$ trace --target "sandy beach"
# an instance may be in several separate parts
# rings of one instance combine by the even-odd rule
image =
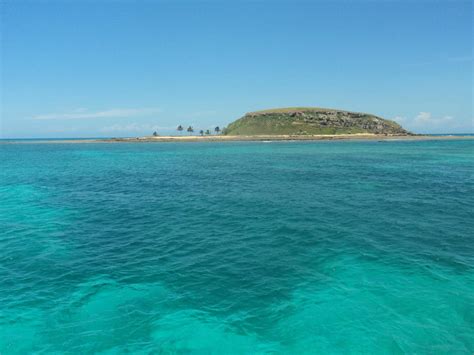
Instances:
[[[437,140],[447,140],[474,139],[474,136],[462,136],[448,135],[444,136],[424,135],[406,135],[402,136],[390,135],[362,134],[353,134],[345,135],[263,135],[241,136],[221,135],[199,136],[190,136],[186,135],[180,136],[150,136],[130,138],[108,138],[74,139],[36,140],[13,140],[0,142],[0,144],[36,144],[40,143],[45,144],[76,144],[99,143],[142,143],[175,142],[226,142],[249,141],[341,141],[366,140],[389,141],[395,141],[399,140],[410,141]]]

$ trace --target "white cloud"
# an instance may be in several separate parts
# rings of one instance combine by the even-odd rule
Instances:
[[[73,133],[78,131],[79,129],[76,127],[59,127],[57,128],[48,128],[44,130],[44,132],[51,133]]]
[[[187,116],[194,118],[197,118],[209,116],[214,116],[218,113],[216,111],[212,110],[208,110],[204,111],[198,111],[194,112]]]
[[[395,121],[404,124],[414,126],[425,126],[445,124],[454,121],[454,117],[448,115],[441,117],[433,117],[432,113],[423,111],[418,113],[415,117],[411,118],[412,119],[402,116],[397,116],[392,119]]]
[[[176,127],[166,127],[155,125],[147,124],[129,123],[124,125],[116,124],[109,126],[103,127],[99,130],[104,133],[111,132],[149,132],[161,130],[172,130]]]
[[[434,118],[430,112],[420,112],[414,119],[414,123],[420,125],[438,125],[452,121],[455,118],[451,116],[445,116],[438,118]]]
[[[414,66],[415,66],[438,65],[446,62],[449,63],[455,64],[456,63],[463,63],[472,62],[474,59],[473,55],[460,55],[458,56],[442,57],[434,58],[425,61],[413,63],[409,63],[409,65]]]
[[[425,123],[431,120],[431,116],[432,116],[430,112],[420,112],[414,119],[415,122],[418,123]]]
[[[83,119],[106,118],[115,118],[128,117],[145,116],[159,113],[162,111],[158,108],[118,108],[91,112],[85,109],[81,108],[66,113],[62,113],[42,114],[31,117],[35,120],[68,120]]]
[[[403,123],[407,121],[407,118],[402,116],[397,116],[392,119],[392,120],[397,122],[399,123]]]
[[[415,116],[411,118],[407,117],[399,116],[394,117],[393,120],[399,123],[404,127],[415,132],[426,132],[449,131],[453,129],[463,129],[461,124],[455,120],[454,116],[446,115],[441,117],[437,117],[433,116],[431,112],[422,111]]]
[[[473,61],[473,56],[467,55],[465,56],[450,57],[448,60],[454,62],[466,62]]]

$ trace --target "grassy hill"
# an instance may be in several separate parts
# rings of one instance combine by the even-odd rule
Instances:
[[[384,119],[371,114],[352,112],[342,110],[312,107],[290,107],[265,110],[247,113],[241,118],[228,125],[224,132],[227,135],[309,135],[332,134],[347,134],[364,133],[385,134],[404,135],[411,134],[394,121]]]

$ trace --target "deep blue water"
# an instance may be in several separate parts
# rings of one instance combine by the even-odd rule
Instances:
[[[0,353],[185,353],[386,353],[471,354],[474,350],[474,141],[470,140],[441,141],[347,142],[44,144],[0,144]]]

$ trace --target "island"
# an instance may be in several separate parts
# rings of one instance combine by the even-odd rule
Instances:
[[[313,107],[291,107],[289,108],[272,109],[247,113],[242,117],[228,125],[222,134],[226,135],[245,136],[266,135],[290,135],[305,136],[312,135],[365,134],[388,135],[413,135],[394,121],[385,119],[371,114]]]
[[[308,141],[331,140],[377,140],[381,141],[394,140],[445,140],[474,139],[473,135],[429,135],[415,134],[405,129],[396,122],[368,113],[353,112],[344,110],[313,107],[290,107],[286,108],[278,108],[246,113],[223,129],[216,127],[212,130],[196,129],[190,125],[187,129],[181,125],[177,125],[177,135],[160,135],[154,131],[150,136],[123,138],[106,138],[90,139],[26,141],[0,142],[0,144],[23,143],[115,143],[178,142],[214,142],[237,141]]]

